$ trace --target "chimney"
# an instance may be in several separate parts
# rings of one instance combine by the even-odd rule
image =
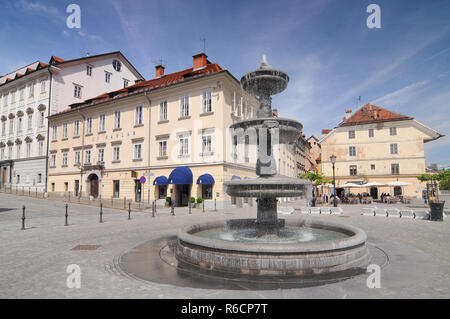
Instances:
[[[346,113],[345,118],[346,119],[350,118],[352,114],[352,110],[346,110],[345,113]]]
[[[273,115],[274,117],[278,117],[278,110],[277,109],[273,109]]]
[[[155,66],[155,77],[158,78],[163,76],[164,74],[165,67],[163,65],[159,64],[160,65]]]
[[[322,129],[322,137],[326,136],[326,135],[332,131],[331,129]]]
[[[207,55],[203,53],[199,53],[199,54],[193,56],[193,69],[197,69],[202,68],[206,66],[208,62],[207,59]]]

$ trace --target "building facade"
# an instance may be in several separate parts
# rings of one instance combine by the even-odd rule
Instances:
[[[256,147],[246,139],[239,141],[229,130],[231,123],[256,116],[257,99],[242,92],[239,81],[230,73],[215,63],[210,62],[204,53],[193,56],[193,64],[191,68],[166,75],[163,65],[156,66],[156,78],[120,90],[111,92],[72,106],[70,110],[50,116],[51,125],[56,127],[56,135],[50,143],[50,163],[49,176],[51,192],[60,193],[71,192],[76,195],[104,199],[117,198],[147,203],[154,200],[162,205],[169,196],[176,206],[187,206],[190,197],[206,199],[209,206],[215,201],[218,209],[235,205],[254,204],[248,199],[230,198],[226,193],[223,182],[233,179],[255,178]],[[288,151],[282,146],[275,148],[274,153],[280,154],[280,173],[292,176],[295,172],[295,153],[286,159]],[[146,178],[145,185],[141,181],[141,176]]]
[[[444,135],[420,123],[411,117],[395,113],[375,105],[367,104],[355,112],[347,111],[344,119],[334,130],[323,130],[325,134],[320,141],[322,152],[321,158],[323,175],[332,180],[333,173],[330,156],[336,155],[335,171],[337,192],[338,196],[343,195],[346,190],[338,187],[348,182],[360,184],[375,182],[382,184],[399,181],[409,185],[395,187],[383,186],[364,188],[351,188],[346,192],[359,193],[368,192],[372,197],[377,198],[383,193],[394,195],[402,195],[420,197],[425,186],[417,180],[417,176],[425,173],[425,164],[424,143],[436,140]]]
[[[68,105],[99,94],[103,92],[121,88],[133,84],[137,80],[143,80],[142,76],[136,70],[120,52],[104,54],[66,61],[53,55],[48,64],[38,61],[19,69],[0,78],[0,111],[1,117],[0,152],[0,187],[32,188],[41,191],[45,191],[47,179],[47,158],[49,125],[47,117],[51,114],[63,111]]]

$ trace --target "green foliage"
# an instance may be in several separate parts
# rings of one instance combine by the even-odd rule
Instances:
[[[203,198],[202,197],[198,197],[197,199],[197,203],[201,204],[203,202]]]
[[[450,171],[448,170],[433,174],[423,174],[417,177],[421,182],[434,181],[442,181],[450,179]]]
[[[190,203],[195,203],[196,200],[195,197],[190,197]]]
[[[171,197],[166,197],[166,202],[171,203]]]
[[[299,173],[298,178],[302,179],[306,179],[311,181],[312,182],[316,185],[319,185],[328,183],[332,183],[333,182],[329,180],[324,177],[324,175],[314,172],[307,172],[309,173],[300,174]]]

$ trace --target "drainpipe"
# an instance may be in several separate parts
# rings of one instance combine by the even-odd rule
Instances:
[[[83,174],[84,154],[84,150],[85,126],[85,117],[80,111],[80,109],[78,109],[78,113],[82,119],[82,146],[81,150],[80,167],[80,182],[79,186],[80,186],[79,194],[80,198],[82,196]]]
[[[49,140],[50,122],[50,118],[51,104],[52,84],[52,74],[50,70],[50,65],[48,69],[50,75],[49,94],[48,110],[47,123],[47,141],[46,160],[45,180],[44,190],[44,194],[48,192],[48,175],[49,147]]]
[[[148,171],[150,171],[150,156],[151,138],[151,101],[147,94],[149,92],[145,91],[144,94],[148,102],[148,113],[149,111],[148,120]],[[150,186],[151,184],[149,182],[148,189],[149,193],[148,196],[148,200],[150,203],[150,194],[151,194],[150,190]]]

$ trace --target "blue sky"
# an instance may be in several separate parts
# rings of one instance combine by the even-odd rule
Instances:
[[[343,118],[345,109],[357,110],[359,95],[363,104],[369,102],[409,116],[437,130],[447,136],[425,145],[427,163],[450,165],[450,0],[400,1],[361,0],[255,1],[176,0],[157,1],[139,0],[128,1],[114,0],[77,1],[51,0],[2,0],[0,6],[0,19],[3,23],[0,32],[0,74],[4,74],[36,60],[47,62],[51,54],[66,59],[120,50],[146,78],[154,77],[154,66],[160,58],[166,62],[166,74],[192,66],[192,55],[203,50],[202,38],[206,38],[206,51],[210,60],[227,69],[238,78],[248,71],[258,67],[262,55],[266,54],[270,65],[285,71],[290,75],[291,81],[286,91],[274,97],[274,108],[278,108],[280,116],[294,118],[303,123],[306,134],[320,136],[322,128],[334,128]],[[81,6],[81,29],[68,29],[66,25],[66,8],[71,2]],[[381,7],[381,29],[368,29],[366,7],[373,2]]]

